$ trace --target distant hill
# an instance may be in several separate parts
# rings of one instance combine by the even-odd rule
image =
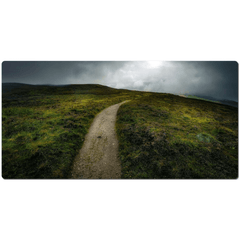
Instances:
[[[21,88],[29,86],[34,86],[32,85],[20,83],[2,83],[2,93],[6,93],[10,92],[15,89],[17,88]]]
[[[117,89],[119,90],[106,86],[105,86],[98,84],[75,84],[63,85],[65,84],[59,85],[46,84],[42,85],[35,85],[19,83],[2,83],[2,93],[8,93],[16,89],[25,89],[37,87],[66,87],[66,86],[70,88],[77,87],[82,89],[83,90],[101,89],[105,88],[108,91],[119,91],[124,89]],[[201,95],[194,95],[195,97],[204,99],[212,101],[217,101],[222,104],[230,106],[237,107],[238,109],[238,102],[230,100],[224,99],[217,99],[209,96]],[[187,95],[185,96],[189,96],[191,95]]]
[[[229,100],[219,100],[220,103],[231,106],[239,108],[238,107],[238,102],[233,101]]]
[[[217,101],[222,104],[235,107],[239,108],[238,107],[238,102],[230,100],[222,99],[217,99],[209,96],[201,95],[193,95],[195,96],[199,98],[200,98],[212,101]],[[186,95],[189,96],[191,95]]]
[[[17,83],[2,83],[2,93],[8,93],[16,89],[22,89],[38,87],[64,87],[69,85],[70,84],[60,85],[44,84],[39,84],[35,85],[31,84]]]

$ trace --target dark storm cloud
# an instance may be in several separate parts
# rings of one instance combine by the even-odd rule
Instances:
[[[106,62],[98,61],[100,62],[3,62],[2,67],[2,78],[3,82],[19,82],[33,84],[73,84],[96,83],[116,88],[122,88],[134,90],[139,90],[180,94],[186,93],[190,94],[210,96],[216,98],[233,100],[237,101],[238,97],[238,66],[237,62],[150,62],[137,61],[127,62],[116,61]]]
[[[54,84],[54,82],[58,83],[58,81],[67,77],[69,73],[70,68],[75,68],[72,64],[67,62],[63,63],[51,62],[3,62],[2,68],[3,70],[3,82],[11,82],[9,81],[17,82],[21,82],[33,84],[47,84]]]
[[[186,91],[188,91],[192,94],[199,94],[203,95],[210,96],[221,99],[225,98],[237,101],[238,97],[238,62],[221,62],[184,62],[176,63],[177,69],[183,69],[183,72],[180,73],[179,82],[183,83],[186,87]]]
[[[72,84],[95,83],[107,76],[111,72],[123,66],[127,62],[62,62],[27,62],[3,62],[2,67],[2,76],[3,82],[17,82],[33,84]]]

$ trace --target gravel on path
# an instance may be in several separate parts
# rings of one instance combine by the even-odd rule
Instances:
[[[117,113],[118,110],[121,105],[129,101],[129,100],[113,105],[105,109],[96,116],[90,128],[88,133],[85,138],[84,144],[78,154],[75,158],[73,166],[72,175],[72,179],[117,179],[121,178],[121,164],[118,158],[118,143],[117,136],[115,130],[115,125]]]

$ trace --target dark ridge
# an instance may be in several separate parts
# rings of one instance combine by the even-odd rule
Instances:
[[[34,86],[32,85],[20,83],[2,83],[2,93],[7,93],[13,91],[14,89],[23,88],[29,86]]]
[[[220,102],[222,104],[238,108],[238,102],[231,100],[216,98],[210,96],[191,94],[190,95],[193,95],[197,97],[202,98],[207,100],[216,101]],[[187,94],[188,97],[189,94]]]
[[[226,105],[238,108],[238,102],[233,101],[229,100],[219,100],[219,102],[225,105]]]
[[[122,89],[118,89],[106,86],[99,84],[62,84],[58,85],[48,84],[38,84],[32,85],[34,84],[17,83],[11,82],[13,83],[2,83],[2,93],[5,94],[10,93],[15,90],[20,90],[26,91],[24,90],[29,90],[32,88],[36,89],[37,88],[41,89],[42,87],[46,92],[46,87],[48,87],[50,91],[51,90],[56,90],[63,87],[67,90],[72,90],[77,89],[85,91],[94,90],[101,90],[105,89],[107,91],[123,91],[121,90],[138,92],[140,93],[145,91],[132,90]],[[230,100],[224,99],[217,99],[210,96],[196,95],[194,95],[194,96],[208,100],[214,101],[218,101],[219,103],[237,108],[238,108],[238,102]]]

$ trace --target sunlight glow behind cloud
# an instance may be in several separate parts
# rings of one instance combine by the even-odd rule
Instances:
[[[163,62],[161,61],[149,61],[147,62],[150,69],[151,68],[157,68],[161,66],[162,64],[163,66]]]

